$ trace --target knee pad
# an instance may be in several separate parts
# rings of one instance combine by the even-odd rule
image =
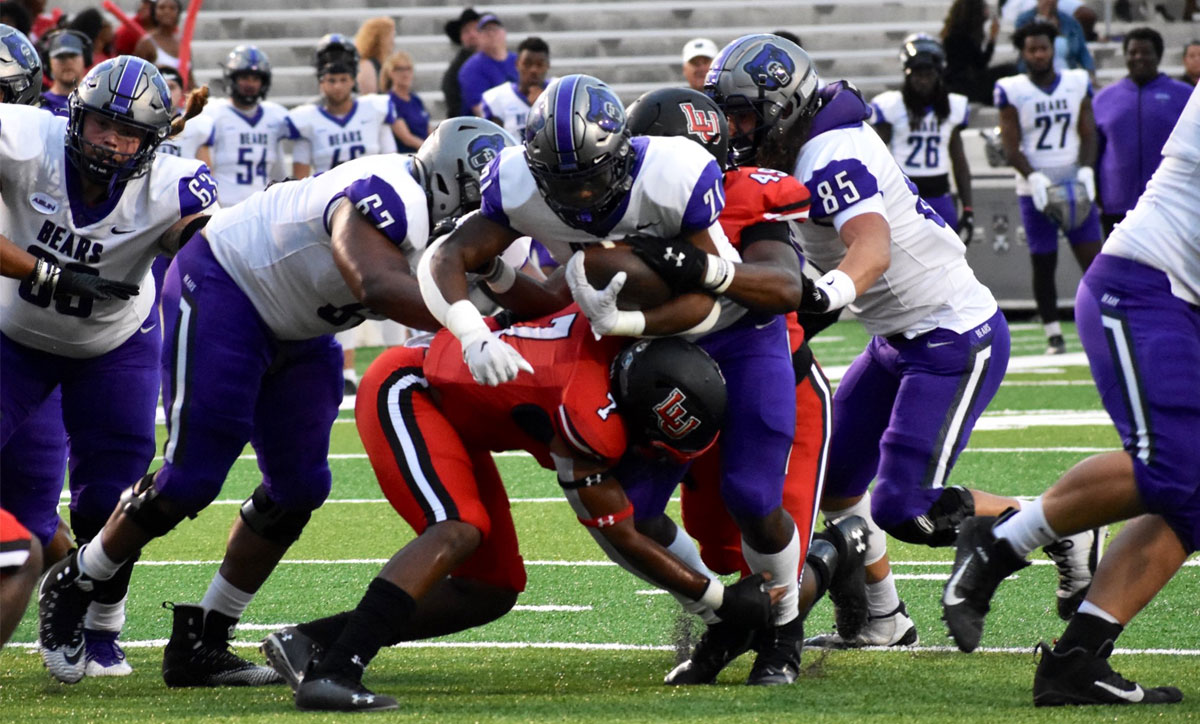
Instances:
[[[904,521],[898,525],[888,529],[888,533],[902,541],[934,547],[940,547],[953,545],[957,537],[959,526],[964,519],[974,515],[974,504],[972,494],[960,485],[945,488],[926,513]]]
[[[159,537],[169,532],[185,518],[196,516],[175,510],[175,506],[163,500],[155,486],[155,471],[144,476],[136,483],[121,494],[119,506],[123,513],[152,536]]]
[[[311,510],[297,511],[284,509],[269,498],[264,487],[260,484],[241,507],[240,516],[247,526],[257,534],[276,544],[289,546],[297,540],[311,516]]]

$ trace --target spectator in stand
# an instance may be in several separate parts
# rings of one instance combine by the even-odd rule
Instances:
[[[989,74],[988,67],[993,55],[995,43],[1000,27],[999,18],[991,12],[985,0],[954,0],[947,14],[940,36],[945,52],[946,60],[945,83],[948,91],[966,96],[972,103],[991,104],[994,83],[997,78]],[[984,29],[985,23],[987,27],[986,35]]]
[[[15,0],[6,0],[0,3],[0,23],[14,28],[28,38],[32,27],[32,19],[30,14],[23,4]]]
[[[462,66],[478,49],[480,35],[476,24],[480,16],[474,9],[468,7],[463,10],[459,18],[447,22],[444,29],[451,42],[459,48],[443,76],[441,87],[442,88],[447,119],[459,115],[462,105],[462,97],[458,74]]]
[[[479,50],[464,63],[457,74],[462,95],[460,114],[482,116],[482,95],[486,90],[506,82],[516,82],[518,78],[516,67],[516,53],[507,50],[507,33],[501,21],[495,14],[485,13],[477,22],[476,26],[479,32]]]
[[[683,48],[681,58],[684,78],[692,90],[703,91],[705,77],[713,60],[717,56],[719,49],[715,42],[706,38],[696,38],[687,42]]]
[[[359,93],[364,95],[378,93],[381,87],[381,71],[383,63],[394,52],[396,29],[395,22],[389,17],[377,17],[366,20],[355,35],[354,42],[360,57],[356,78]]]
[[[1183,56],[1184,74],[1179,78],[1184,82],[1194,87],[1200,80],[1200,39],[1194,39],[1185,46]]]
[[[1021,13],[1017,18],[1015,27],[1020,28],[1036,21],[1048,23],[1057,29],[1058,35],[1055,39],[1054,70],[1059,71],[1066,69],[1086,69],[1095,84],[1095,66],[1093,58],[1088,48],[1084,29],[1074,17],[1058,7],[1058,0],[1037,0],[1036,7]],[[1021,73],[1025,72],[1024,61],[1020,61],[1017,66]]]
[[[31,29],[26,35],[33,43],[38,44],[42,36],[61,26],[64,14],[61,8],[53,8],[50,12],[46,12],[46,0],[19,0],[18,4],[22,5],[31,19]]]
[[[1084,31],[1086,39],[1090,42],[1099,39],[1093,30],[1099,15],[1082,0],[1059,0],[1058,5],[1059,10],[1073,17],[1080,24]],[[1021,14],[1036,7],[1039,0],[1001,0],[999,4],[1003,21],[1019,27],[1018,18]],[[1119,17],[1121,3],[1117,1],[1115,9]]]
[[[95,8],[89,8],[80,12],[71,18],[66,27],[81,33],[91,42],[91,55],[88,61],[86,70],[114,56],[112,49],[112,44],[114,33],[112,25],[103,13]]]
[[[155,65],[179,68],[180,38],[179,22],[184,9],[180,0],[155,0],[151,14],[152,26],[148,31],[147,37],[157,51]]]
[[[133,23],[123,23],[115,32],[113,42],[114,53],[118,55],[136,55],[152,62],[156,59],[153,43],[146,39],[148,29],[152,27],[152,16],[154,4],[153,0],[142,0],[136,12],[131,19]]]
[[[410,54],[404,51],[396,51],[384,62],[381,74],[382,90],[389,94],[395,117],[392,128],[400,153],[415,153],[429,134],[429,123],[430,117],[419,95],[412,91],[414,72],[414,61]]]
[[[1148,26],[1130,30],[1122,42],[1129,75],[1098,92],[1093,102],[1098,138],[1097,184],[1102,211],[1101,221],[1106,237],[1134,206],[1160,162],[1162,149],[1184,109],[1192,91],[1191,87],[1158,71],[1165,45],[1162,36]]]
[[[42,94],[44,107],[59,116],[68,117],[68,97],[77,86],[91,63],[91,49],[89,40],[81,33],[71,30],[59,30],[47,36],[50,74],[52,78],[51,88]]]
[[[483,116],[501,126],[516,138],[523,138],[528,114],[531,107],[547,85],[550,65],[549,55],[550,51],[546,42],[538,37],[532,36],[522,41],[517,50],[517,64],[518,80],[514,83],[503,83],[483,93]]]

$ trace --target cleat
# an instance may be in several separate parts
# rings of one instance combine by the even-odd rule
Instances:
[[[844,639],[836,632],[818,635],[805,640],[804,645],[808,647],[827,649],[849,649],[875,646],[886,647],[915,646],[918,642],[919,636],[913,620],[908,616],[905,605],[902,601],[896,610],[883,615],[869,617],[867,624],[860,632],[858,636],[852,639]]]
[[[800,616],[787,624],[771,627],[760,632],[756,638],[756,647],[758,654],[747,680],[747,685],[764,686],[785,685],[794,683],[799,676],[802,649],[804,640],[803,620]]]
[[[389,710],[398,708],[398,701],[393,697],[372,693],[359,682],[338,676],[327,676],[303,681],[295,693],[295,704],[299,710],[346,711],[352,712]]]
[[[690,658],[677,666],[665,677],[664,682],[669,685],[692,685],[713,683],[721,670],[740,655],[750,649],[754,636],[754,632],[733,623],[721,621],[710,625],[697,644]]]
[[[120,632],[85,629],[83,633],[85,645],[86,676],[91,677],[118,676],[126,676],[131,674],[133,670],[130,664],[126,660],[125,653],[117,641]]]
[[[292,688],[295,693],[304,679],[305,673],[319,658],[323,651],[322,647],[295,626],[289,626],[267,636],[263,641],[260,648],[268,663]]]
[[[1035,675],[1033,687],[1034,706],[1136,704],[1179,703],[1183,697],[1182,692],[1176,687],[1165,686],[1146,689],[1126,679],[1112,669],[1108,661],[1113,649],[1114,642],[1110,640],[1103,644],[1097,653],[1091,654],[1080,646],[1063,653],[1056,653],[1044,642],[1037,645],[1043,654]]]
[[[1054,562],[1058,571],[1059,583],[1056,593],[1057,599],[1057,614],[1063,620],[1070,620],[1086,596],[1100,556],[1106,528],[1102,527],[1066,537],[1042,549]]]
[[[343,377],[343,396],[346,398],[355,397],[357,392],[357,383],[352,379],[348,377]]]
[[[943,620],[947,626],[951,637],[961,651],[969,653],[978,647],[982,634],[984,619],[990,608],[990,601],[999,583],[1011,574],[1029,565],[1028,561],[1017,555],[1007,542],[995,538],[993,528],[998,519],[991,516],[976,516],[965,519],[960,527],[953,570],[943,592]]]
[[[42,659],[51,676],[62,683],[77,683],[85,676],[86,663],[83,625],[88,606],[91,600],[94,581],[82,574],[77,563],[78,550],[72,550],[67,557],[52,566],[42,579],[38,592],[39,642]]]
[[[162,670],[163,679],[168,687],[256,686],[284,683],[283,677],[270,667],[257,665],[234,654],[228,646],[237,620],[213,610],[206,612],[198,605],[172,605],[164,602],[164,607],[173,609],[173,627],[171,637],[165,647]]]
[[[866,551],[868,528],[863,518],[859,516],[849,516],[827,526],[825,530],[815,534],[813,538],[830,542],[837,550],[837,564],[829,583],[829,597],[835,608],[835,626],[838,633],[845,640],[855,639],[867,623],[869,614],[865,583],[864,555]]]
[[[1046,355],[1060,355],[1066,353],[1066,348],[1065,341],[1062,335],[1053,335],[1048,338],[1047,344]]]

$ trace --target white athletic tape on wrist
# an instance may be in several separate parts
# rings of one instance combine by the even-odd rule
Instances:
[[[714,579],[710,579],[707,587],[698,601],[713,610],[720,608],[723,602],[724,586],[719,580]]]
[[[464,349],[483,335],[490,335],[491,331],[488,327],[481,314],[469,300],[461,300],[449,306],[445,320],[445,326],[461,343]]]
[[[723,293],[732,283],[735,273],[735,265],[731,262],[713,254],[708,254],[706,268],[705,277],[703,284],[706,289],[718,294]]]
[[[827,273],[817,281],[817,285],[829,298],[830,302],[829,311],[839,309],[854,301],[858,294],[853,280],[844,272],[836,269]]]
[[[641,336],[645,328],[645,315],[640,311],[618,311],[615,316],[615,320],[606,334],[609,336]]]

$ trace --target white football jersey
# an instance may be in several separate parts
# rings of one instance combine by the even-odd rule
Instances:
[[[1033,168],[1044,173],[1055,181],[1074,177],[1078,162],[1080,144],[1079,125],[1081,105],[1084,99],[1092,96],[1092,90],[1089,75],[1084,69],[1060,71],[1052,88],[1043,89],[1034,84],[1026,73],[999,79],[995,87],[995,107],[1013,106],[1018,112],[1021,135],[1021,149]],[[1029,184],[1022,174],[1016,173],[1016,190],[1019,195],[1030,195]]]
[[[181,218],[213,206],[218,198],[214,182],[203,162],[157,154],[149,172],[118,187],[112,198],[99,206],[87,206],[80,195],[78,173],[66,158],[65,140],[67,120],[31,107],[0,103],[0,233],[38,258],[49,260],[66,269],[140,285],[140,294],[128,300],[93,301],[76,297],[52,298],[50,289],[6,277],[0,279],[0,332],[22,345],[71,358],[91,358],[112,350],[130,338],[151,314],[155,296],[150,266],[156,256],[166,251],[157,244],[162,233]]]
[[[286,178],[290,169],[284,169],[282,141],[293,139],[295,135],[287,120],[287,110],[279,104],[261,100],[252,116],[247,116],[238,111],[227,98],[210,104],[204,111],[212,119],[213,128],[207,143],[211,148],[212,170],[220,192],[223,206],[228,207],[239,203],[252,194],[265,188],[269,183]]]
[[[171,136],[164,140],[158,148],[157,152],[173,155],[185,158],[196,158],[197,151],[201,146],[208,145],[208,140],[212,134],[213,122],[211,117],[201,114],[187,121],[184,130],[176,136]]]
[[[397,154],[362,157],[319,175],[275,185],[235,207],[218,212],[204,230],[215,257],[253,304],[275,336],[283,340],[303,340],[353,327],[366,319],[386,318],[364,307],[354,296],[335,264],[331,251],[330,219],[344,199],[356,205],[412,262],[428,242],[429,222],[425,192],[410,174],[407,157]]]
[[[1131,259],[1164,271],[1170,279],[1173,293],[1191,304],[1200,304],[1200,87],[1194,90],[1163,150],[1164,158],[1150,180],[1136,206],[1115,229],[1105,242],[1103,252]]]
[[[356,99],[348,113],[340,118],[332,115],[320,104],[307,104],[296,107],[288,115],[297,136],[293,149],[293,162],[309,165],[314,173],[321,173],[361,156],[397,152],[397,147],[391,128],[395,116],[387,95],[371,95]]]
[[[915,131],[911,126],[909,113],[900,91],[887,91],[875,97],[871,102],[873,113],[872,123],[888,123],[892,126],[891,152],[905,174],[912,178],[938,176],[948,174],[951,170],[949,147],[951,136],[955,130],[967,126],[970,116],[968,101],[965,96],[955,93],[949,93],[949,116],[941,122],[931,108],[927,109]]]
[[[818,115],[813,129],[822,124],[829,128],[806,141],[799,154],[794,175],[805,184],[813,197],[809,223],[796,227],[804,257],[823,273],[835,269],[848,252],[838,233],[844,223],[857,215],[874,212],[886,218],[891,230],[890,265],[881,277],[849,306],[871,334],[885,336],[903,333],[910,337],[941,327],[962,333],[986,321],[998,307],[989,290],[976,279],[965,259],[965,247],[941,217],[916,194],[915,186],[903,173],[879,135],[864,123],[832,123]],[[837,111],[836,101],[830,108]]]
[[[526,122],[531,106],[529,102],[519,91],[516,83],[508,82],[485,91],[482,97],[483,101],[483,117],[492,118],[507,131],[518,139],[523,139],[525,130]]]

